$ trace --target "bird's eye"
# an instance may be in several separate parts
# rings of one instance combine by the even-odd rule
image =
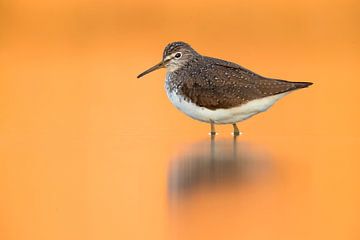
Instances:
[[[175,58],[178,59],[183,55],[179,52],[175,54]]]

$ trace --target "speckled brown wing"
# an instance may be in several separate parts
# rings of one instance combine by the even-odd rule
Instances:
[[[226,109],[239,106],[252,100],[266,97],[305,87],[311,84],[309,83],[297,82],[291,82],[280,80],[266,78],[259,75],[236,64],[218,59],[210,58],[205,57],[202,63],[205,67],[195,75],[192,75],[188,77],[181,87],[182,94],[192,102],[199,106],[214,110],[215,109]]]

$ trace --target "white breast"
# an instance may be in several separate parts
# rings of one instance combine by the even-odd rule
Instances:
[[[263,98],[250,101],[240,106],[232,108],[226,109],[220,109],[214,110],[208,109],[204,107],[200,107],[186,100],[180,95],[174,91],[170,92],[167,89],[167,94],[169,98],[173,105],[186,114],[194,119],[205,122],[213,122],[217,124],[225,124],[236,123],[244,120],[258,113],[265,111],[270,107],[278,100],[290,92],[275,95]]]

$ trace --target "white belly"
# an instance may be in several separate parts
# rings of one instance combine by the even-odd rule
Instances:
[[[258,113],[265,111],[270,107],[278,100],[287,94],[289,92],[250,101],[240,106],[232,108],[226,109],[220,109],[214,110],[208,109],[204,107],[200,107],[186,100],[181,96],[174,92],[170,92],[166,91],[168,96],[173,105],[186,114],[194,119],[205,122],[213,122],[217,124],[225,124],[236,123],[244,120]]]

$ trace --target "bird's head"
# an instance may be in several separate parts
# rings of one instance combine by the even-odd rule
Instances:
[[[139,78],[151,72],[161,68],[166,68],[168,72],[172,72],[175,71],[188,63],[190,60],[199,55],[190,45],[184,42],[175,42],[168,44],[165,48],[163,54],[163,58],[161,62],[145,71],[139,75],[138,74],[138,78]]]

